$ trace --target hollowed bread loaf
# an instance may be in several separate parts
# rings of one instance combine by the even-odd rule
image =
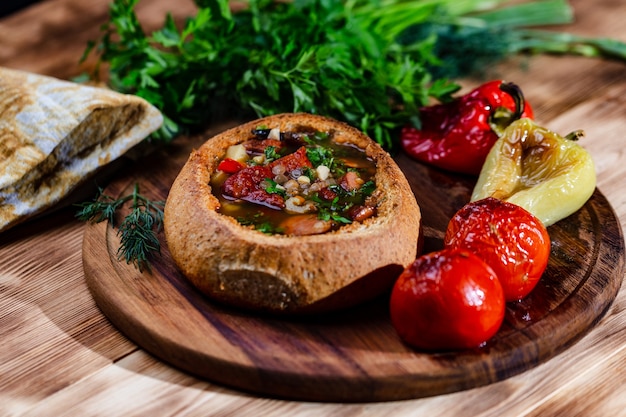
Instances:
[[[390,287],[403,269],[415,259],[420,229],[420,210],[406,178],[388,153],[359,130],[339,121],[311,114],[297,113],[276,115],[252,121],[218,134],[193,151],[172,186],[166,202],[164,223],[167,245],[178,268],[198,290],[217,302],[252,310],[279,313],[318,313],[351,306],[379,295]],[[220,212],[219,189],[212,189],[211,179],[229,147],[246,141],[260,125],[286,132],[313,130],[328,133],[334,142],[351,144],[363,150],[368,157],[375,162],[376,214],[362,221],[356,221],[326,233],[310,235],[292,235],[264,233],[241,223],[235,218]]]

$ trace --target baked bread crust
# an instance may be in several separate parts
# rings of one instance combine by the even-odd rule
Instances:
[[[374,297],[389,288],[403,269],[416,258],[421,218],[419,207],[405,177],[388,153],[360,131],[336,120],[304,113],[276,115],[252,121],[226,131],[210,139],[191,154],[172,186],[166,202],[164,224],[167,245],[178,268],[199,290],[215,300],[234,306],[263,311],[298,313],[327,311],[350,306]],[[251,130],[261,125],[286,131],[298,130],[299,126],[312,127],[317,130],[332,132],[334,141],[351,143],[363,149],[376,163],[375,185],[384,195],[378,200],[377,215],[361,223],[355,222],[325,234],[305,236],[268,235],[242,225],[234,218],[218,213],[219,201],[211,192],[210,178],[229,146],[240,143],[249,137]]]
[[[31,218],[57,204],[103,167],[124,154],[161,126],[163,118],[158,110],[140,97],[118,93],[102,88],[91,87],[32,73],[0,67],[0,233]]]

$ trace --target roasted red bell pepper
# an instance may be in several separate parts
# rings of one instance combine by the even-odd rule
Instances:
[[[218,170],[220,170],[228,174],[232,174],[236,173],[246,166],[245,165],[238,161],[230,158],[226,158],[220,162],[218,166]]]
[[[512,83],[507,83],[501,80],[496,80],[485,83],[467,94],[447,103],[438,104],[420,109],[421,130],[411,126],[404,127],[401,133],[401,143],[404,150],[411,157],[449,171],[473,175],[478,175],[489,151],[504,129],[514,121],[522,117],[533,119],[532,108],[524,99],[521,89]]]

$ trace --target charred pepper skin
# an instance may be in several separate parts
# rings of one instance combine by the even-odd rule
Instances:
[[[503,130],[513,121],[522,117],[534,118],[532,107],[524,100],[521,90],[514,83],[507,83],[501,80],[494,80],[484,84],[465,95],[457,98],[450,102],[427,107],[420,109],[421,130],[411,126],[404,127],[401,133],[401,145],[405,152],[413,158],[448,171],[476,176],[480,173],[482,166],[489,151]]]
[[[521,206],[541,220],[545,226],[551,225],[579,210],[592,195],[596,187],[596,177],[595,168],[591,155],[575,141],[583,133],[578,131],[564,137],[543,127],[528,119],[520,119],[509,126],[490,151],[474,189],[470,200],[474,201],[489,197],[494,197]]]

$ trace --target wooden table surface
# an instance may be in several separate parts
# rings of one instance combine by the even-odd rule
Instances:
[[[153,358],[118,332],[98,310],[85,284],[81,256],[84,225],[73,218],[73,209],[67,208],[0,234],[0,416],[123,416],[138,415],[163,416],[420,416],[626,416],[626,289],[624,285],[610,310],[591,332],[561,354],[531,370],[501,382],[462,392],[415,400],[360,404],[306,403],[256,397],[189,376]],[[626,64],[578,57],[540,56],[516,59],[494,69],[493,75],[518,83],[534,106],[539,123],[561,133],[583,128],[587,135],[580,143],[590,151],[597,166],[598,187],[614,208],[622,228],[626,230],[626,194],[623,189],[626,167]],[[68,79],[84,70],[76,64],[88,40],[97,38],[100,25],[106,20],[108,0],[46,0],[0,20],[0,65]],[[576,13],[576,23],[559,29],[587,36],[610,37],[626,41],[623,19],[626,14],[626,3],[622,0],[570,0]],[[177,17],[194,12],[190,0],[175,2],[152,0],[139,3],[139,16],[148,29],[161,24],[165,12],[173,8]],[[476,81],[465,81],[469,87]]]

